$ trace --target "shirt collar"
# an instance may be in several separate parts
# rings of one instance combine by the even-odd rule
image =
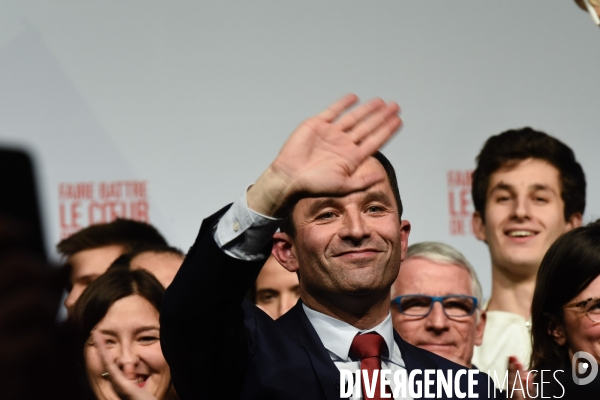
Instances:
[[[304,304],[302,304],[304,310],[309,320],[315,329],[325,348],[338,357],[340,361],[351,361],[349,355],[350,348],[356,334],[361,333],[375,332],[383,337],[388,349],[388,354],[382,354],[382,356],[389,357],[394,348],[394,332],[390,312],[387,316],[380,324],[370,329],[365,330],[361,330],[347,323],[311,309]]]

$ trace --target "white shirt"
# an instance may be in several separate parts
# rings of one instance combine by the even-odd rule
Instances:
[[[349,324],[311,309],[303,304],[304,311],[316,331],[324,346],[328,351],[330,357],[339,370],[347,370],[353,373],[360,368],[360,361],[356,359],[351,358],[349,353],[351,345],[356,335],[371,332],[375,332],[382,336],[386,344],[387,351],[382,354],[381,361],[381,368],[391,370],[392,377],[396,370],[406,369],[399,348],[394,339],[392,321],[390,312],[387,316],[379,325],[367,330],[361,330]],[[392,390],[395,386],[392,378],[390,378]],[[346,386],[346,381],[341,379],[340,384]],[[389,349],[393,349],[390,356]],[[356,399],[354,396],[349,399]],[[405,399],[410,400],[409,396]]]
[[[274,218],[262,215],[248,208],[246,197],[246,191],[241,195],[221,218],[213,234],[217,245],[227,254],[235,258],[250,261],[265,259],[262,253],[281,223],[281,219]],[[400,369],[405,369],[405,365],[398,347],[394,340],[393,327],[390,314],[378,325],[371,329],[362,331],[349,324],[311,309],[303,304],[303,309],[337,368],[349,370],[353,373],[360,368],[360,361],[350,358],[349,353],[351,344],[357,333],[377,332],[384,338],[388,351],[382,355],[382,369],[390,369],[393,377],[394,372]],[[395,400],[412,400],[409,398],[398,398]],[[345,380],[341,380],[340,384],[345,386]],[[395,384],[390,378],[393,390]],[[388,349],[392,349],[391,358]]]
[[[483,341],[480,346],[475,346],[472,363],[481,371],[489,374],[492,379],[495,379],[494,372],[498,378],[497,382],[502,384],[508,365],[508,360],[509,356],[516,356],[527,370],[531,353],[531,322],[520,315],[509,312],[499,311],[487,311],[486,316],[486,325],[484,330]]]

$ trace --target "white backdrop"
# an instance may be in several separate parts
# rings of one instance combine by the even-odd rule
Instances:
[[[354,92],[364,99],[377,96],[398,101],[403,109],[404,129],[384,151],[397,168],[406,216],[414,225],[410,241],[441,240],[460,248],[475,265],[488,296],[490,287],[489,259],[485,245],[456,228],[469,222],[461,213],[471,213],[470,194],[460,195],[465,186],[448,187],[448,171],[471,171],[475,157],[487,137],[513,127],[533,126],[560,138],[574,149],[588,176],[587,221],[600,216],[598,173],[600,97],[600,32],[571,0],[435,1],[382,0],[375,2],[346,0],[287,2],[261,0],[249,2],[116,0],[89,2],[4,0],[0,5],[0,144],[27,146],[36,156],[40,173],[48,247],[52,249],[62,234],[86,225],[92,219],[127,210],[143,218],[147,206],[150,219],[174,245],[187,249],[193,241],[202,219],[234,198],[265,169],[287,136],[301,120],[317,112],[344,93]],[[87,182],[93,198],[65,198],[65,184]],[[100,194],[100,188],[116,188],[103,183],[125,182],[120,192]]]

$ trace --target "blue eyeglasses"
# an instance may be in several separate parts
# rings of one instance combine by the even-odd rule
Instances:
[[[426,317],[431,311],[435,302],[440,302],[446,316],[453,318],[460,317],[466,317],[472,315],[476,309],[478,303],[477,298],[472,296],[460,295],[436,296],[432,296],[417,294],[412,295],[405,295],[394,298],[391,303],[396,306],[400,313],[408,316],[421,317]]]

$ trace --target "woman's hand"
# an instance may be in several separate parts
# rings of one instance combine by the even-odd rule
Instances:
[[[97,349],[107,375],[102,377],[108,380],[119,397],[124,400],[158,400],[152,394],[136,385],[136,383],[128,379],[118,366],[115,360],[110,358],[110,353],[100,333],[95,330],[91,332],[93,342]]]
[[[510,356],[508,362],[508,385],[506,398],[509,399],[522,400],[536,398],[537,395],[533,380],[534,375],[529,373],[515,356]]]

